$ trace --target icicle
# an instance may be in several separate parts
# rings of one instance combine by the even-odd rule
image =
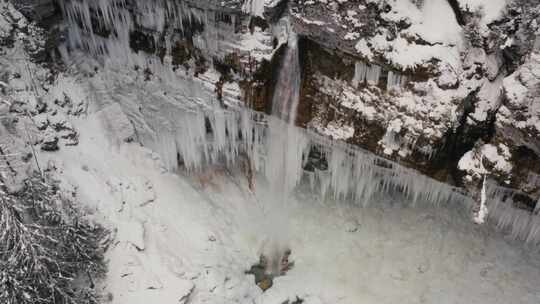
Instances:
[[[363,62],[356,62],[355,65],[355,71],[352,83],[355,88],[359,88],[359,84],[364,83],[364,82],[366,78],[366,74],[368,69],[367,65]]]
[[[376,85],[378,84],[382,69],[380,66],[376,65],[372,65],[367,68],[366,77],[367,83],[371,85]]]
[[[264,12],[265,2],[265,0],[244,0],[244,2],[242,6],[242,11],[245,13],[250,14],[254,16],[258,16],[262,17]]]
[[[387,89],[388,91],[393,90],[397,90],[403,87],[407,81],[407,77],[393,72],[394,71],[390,71],[388,72],[387,85]]]
[[[536,215],[532,217],[530,226],[530,230],[527,236],[526,241],[528,244],[536,245],[540,244],[540,216]]]
[[[483,184],[481,192],[481,202],[480,209],[474,218],[474,222],[478,224],[483,224],[485,221],[488,215],[488,210],[486,202],[487,199],[486,194],[486,175],[484,175]]]

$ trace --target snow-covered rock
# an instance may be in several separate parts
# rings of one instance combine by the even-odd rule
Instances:
[[[59,150],[59,139],[56,133],[51,129],[47,129],[46,133],[44,134],[42,143],[41,144],[41,149],[44,151],[55,151]]]
[[[472,178],[478,179],[487,174],[498,175],[507,178],[506,183],[509,184],[512,176],[511,174],[513,167],[511,161],[511,155],[509,149],[506,145],[502,144],[495,146],[491,144],[485,144],[477,149],[467,152],[460,160],[458,164],[458,168],[463,171],[467,172],[468,176],[466,178],[472,181]]]

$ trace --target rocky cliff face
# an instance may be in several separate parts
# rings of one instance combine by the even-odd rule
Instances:
[[[117,57],[126,57],[125,47],[170,65],[185,75],[185,81],[196,87],[176,94],[197,103],[216,98],[224,107],[241,105],[270,114],[272,100],[289,32],[298,33],[302,80],[296,124],[326,136],[352,144],[415,169],[430,177],[464,190],[478,201],[484,177],[488,177],[493,190],[506,203],[535,214],[540,193],[540,102],[537,96],[540,82],[537,1],[483,1],[331,0],[259,1],[255,0],[205,1],[101,1],[61,0],[58,7],[62,9],[66,34],[55,56],[68,58],[78,49],[97,56],[111,52]],[[133,124],[141,141],[167,125],[163,122],[154,123],[155,108],[169,109],[155,98],[153,104],[124,105],[123,110]],[[147,84],[162,75],[146,61],[132,66],[134,74]],[[38,16],[50,16],[51,1],[26,1],[35,4]],[[115,78],[119,88],[130,88],[130,81],[122,82]],[[108,83],[93,83],[95,89],[105,87]],[[89,67],[88,74],[97,73]]]
[[[502,186],[517,190],[517,204],[533,211],[539,194],[538,173],[538,112],[532,91],[538,78],[531,63],[538,54],[536,4],[499,1],[482,6],[466,1],[442,1],[293,1],[291,9],[296,31],[305,37],[304,60],[304,90],[302,102],[306,111],[299,122],[324,134],[362,146],[380,155],[403,162],[439,180],[466,188],[473,196],[478,193],[483,175],[487,174]]]

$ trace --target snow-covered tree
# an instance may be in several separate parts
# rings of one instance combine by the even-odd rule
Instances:
[[[9,304],[89,303],[97,303],[97,296],[94,290],[94,279],[104,274],[106,269],[103,259],[103,241],[107,233],[104,229],[85,220],[74,206],[72,201],[62,197],[55,186],[44,181],[37,175],[26,180],[25,190],[18,194],[8,194],[0,188],[0,303]]]

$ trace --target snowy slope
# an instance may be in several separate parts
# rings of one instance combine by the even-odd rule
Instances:
[[[462,301],[469,303],[536,303],[540,297],[534,285],[540,277],[535,268],[540,266],[540,260],[481,228],[475,227],[461,215],[447,209],[421,209],[393,206],[390,201],[365,209],[336,204],[332,201],[320,202],[311,195],[301,191],[294,203],[281,213],[288,223],[287,238],[292,249],[295,266],[287,275],[276,280],[274,287],[263,294],[244,271],[254,262],[267,234],[264,209],[248,189],[245,179],[233,172],[217,167],[190,177],[165,172],[156,154],[134,144],[124,144],[120,147],[110,146],[99,119],[93,115],[75,123],[86,132],[81,135],[81,145],[52,154],[42,154],[43,160],[53,161],[64,184],[76,186],[79,197],[94,216],[117,230],[116,241],[109,253],[110,273],[104,285],[106,291],[112,293],[112,303],[188,303],[280,303],[298,296],[310,303],[394,303],[406,299],[412,303],[438,301],[443,296],[450,303]],[[151,203],[141,200],[149,189],[153,193]],[[498,287],[505,284],[504,291]]]

